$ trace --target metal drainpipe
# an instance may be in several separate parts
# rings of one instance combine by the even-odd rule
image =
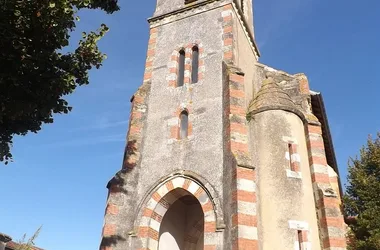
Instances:
[[[12,238],[10,236],[0,233],[0,250],[5,250],[5,247],[8,242],[12,240]]]

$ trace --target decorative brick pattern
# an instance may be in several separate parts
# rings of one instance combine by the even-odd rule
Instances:
[[[193,48],[198,47],[199,54],[198,71],[198,82],[204,79],[205,68],[204,57],[205,57],[203,44],[198,40],[193,43],[190,43],[186,45],[181,46],[172,53],[170,59],[168,66],[168,70],[169,70],[167,78],[168,84],[171,87],[177,87],[178,76],[179,66],[179,61],[180,51],[183,50],[185,51],[185,56],[184,79],[184,86],[191,84],[192,60]]]
[[[109,203],[108,202],[106,209],[106,214],[115,215],[117,215],[119,211],[119,207],[116,205]]]
[[[103,235],[106,236],[111,236],[115,234],[116,230],[116,225],[112,224],[105,224],[103,230]]]
[[[257,217],[256,212],[256,173],[254,169],[249,168],[250,162],[249,157],[248,134],[248,128],[246,120],[245,90],[244,83],[244,74],[238,69],[228,64],[228,80],[224,90],[224,102],[225,116],[228,121],[226,129],[227,137],[227,150],[230,150],[236,161],[236,165],[233,171],[232,196],[233,211],[231,215],[232,218],[233,250],[254,250],[258,249]]]
[[[150,36],[147,55],[146,60],[146,65],[143,84],[131,99],[132,105],[130,116],[129,129],[127,137],[127,144],[125,152],[125,157],[123,165],[123,169],[135,167],[140,158],[140,149],[142,137],[143,121],[145,117],[147,108],[146,97],[147,99],[147,92],[146,87],[151,80],[152,76],[153,66],[152,67],[156,49],[156,41],[158,30],[157,28],[152,28],[150,31]]]
[[[232,231],[236,234],[234,238],[236,239],[233,243],[233,250],[258,250],[257,218],[256,209],[256,174],[255,170],[241,167],[236,167],[236,176],[233,177],[236,179],[236,190],[234,190],[232,197],[232,202],[237,204],[237,209],[232,215]]]
[[[313,187],[316,204],[320,238],[322,242],[324,250],[337,249],[341,250],[346,249],[346,240],[345,236],[346,234],[344,221],[340,205],[341,203],[339,193],[336,192],[330,182],[329,170],[327,164],[323,143],[321,126],[308,124],[306,132],[310,166],[312,176]]]
[[[150,38],[148,44],[148,48],[146,62],[144,78],[144,82],[150,81],[152,77],[153,67],[152,68],[153,62],[153,60],[156,53],[156,43],[158,32],[158,28],[152,28],[150,31]]]
[[[189,193],[195,196],[201,205],[204,215],[204,224],[203,231],[205,235],[204,238],[204,249],[216,249],[217,242],[216,227],[216,217],[213,204],[206,190],[195,181],[186,177],[179,176],[164,183],[157,189],[155,191],[147,202],[143,212],[138,231],[138,236],[143,246],[143,249],[156,250],[158,249],[159,232],[162,219],[170,206],[181,197]],[[195,229],[186,237],[187,243],[192,243],[201,231],[198,225],[194,225]]]
[[[229,83],[226,97],[228,103],[226,109],[229,119],[229,126],[227,129],[227,133],[229,133],[230,145],[230,149],[234,156],[238,158],[237,160],[244,159],[248,157],[248,128],[246,122],[245,92],[244,91],[244,74],[238,70],[230,67],[229,79]]]
[[[223,19],[223,48],[224,56],[223,58],[225,62],[229,64],[233,64],[234,60],[234,54],[233,50],[234,46],[233,27],[233,21],[232,14],[233,8],[231,4],[228,4],[223,7],[222,17]]]
[[[309,95],[310,93],[310,89],[308,80],[306,76],[302,74],[298,74],[300,75],[297,75],[297,77],[299,81],[300,90],[301,94]]]
[[[152,67],[156,49],[156,41],[158,29],[153,27],[150,31],[150,36],[146,60],[146,65],[143,83],[132,98],[131,101],[131,109],[129,121],[129,128],[127,136],[127,140],[122,168],[125,171],[130,171],[136,167],[140,160],[141,154],[140,155],[142,140],[142,134],[144,127],[144,121],[146,118],[147,112],[147,101],[150,90],[150,83],[152,76],[153,67]],[[122,208],[120,203],[115,203],[113,202],[119,200],[121,193],[121,187],[115,183],[109,186],[106,210],[105,211],[105,224],[103,228],[103,239],[117,235],[117,225],[107,223],[110,221],[115,221],[119,213]],[[101,249],[106,250],[111,250],[112,248],[108,246],[101,246]]]

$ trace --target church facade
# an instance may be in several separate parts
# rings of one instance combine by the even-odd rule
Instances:
[[[109,190],[100,250],[280,250],[346,250],[345,225],[341,207],[341,185],[330,132],[321,94],[310,90],[307,77],[303,74],[289,74],[257,62],[260,55],[254,35],[252,0],[157,0],[155,14],[149,19],[150,34],[143,82],[131,100],[132,104],[127,140],[122,168],[106,186]]]

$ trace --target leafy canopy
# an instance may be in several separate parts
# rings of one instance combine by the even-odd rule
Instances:
[[[70,33],[75,30],[76,24],[79,20],[78,11],[85,8],[90,9],[100,9],[110,14],[120,9],[117,0],[0,0],[0,160],[6,163],[13,158],[10,150],[14,135],[25,135],[29,132],[38,133],[43,123],[53,123],[53,114],[67,114],[72,109],[63,97],[72,93],[79,86],[89,83],[88,73],[93,67],[99,68],[106,56],[98,50],[97,43],[109,29],[103,23],[98,30],[87,33],[82,32],[82,38],[74,51],[66,53],[61,52],[63,48],[69,45]]]
[[[348,185],[345,197],[345,209],[347,215],[356,217],[355,221],[350,227],[352,232],[351,249],[356,250],[376,250],[380,249],[380,133],[378,133],[376,139],[368,138],[367,145],[360,150],[360,158],[352,159],[349,165]]]

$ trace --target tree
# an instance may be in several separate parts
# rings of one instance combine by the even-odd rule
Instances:
[[[69,45],[70,33],[75,30],[76,24],[79,20],[78,11],[82,9],[100,9],[110,14],[118,10],[118,0],[0,0],[0,161],[7,163],[12,160],[11,147],[14,135],[25,135],[29,132],[38,133],[43,123],[53,123],[53,114],[68,114],[72,109],[63,96],[73,93],[77,86],[89,84],[88,72],[94,67],[99,68],[106,56],[98,50],[97,43],[109,29],[103,23],[98,30],[87,33],[82,32],[82,38],[74,51],[63,53],[62,49]]]
[[[351,240],[351,249],[356,250],[376,250],[380,249],[380,164],[380,134],[379,132],[374,140],[370,136],[367,141],[367,145],[360,150],[360,158],[351,159],[348,171],[348,184],[345,197],[344,196],[345,211],[347,216],[355,217],[354,222],[349,223],[352,235]]]

